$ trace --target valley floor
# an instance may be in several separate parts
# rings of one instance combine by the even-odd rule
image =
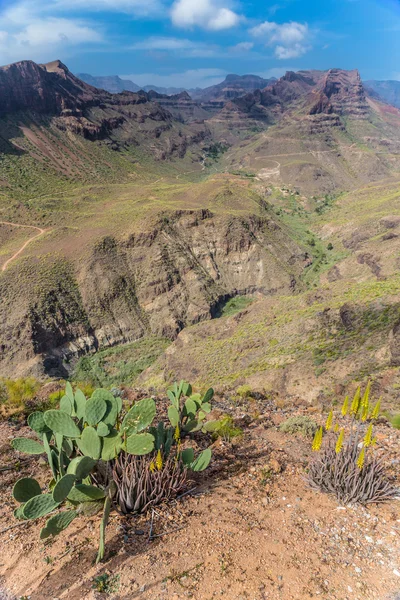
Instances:
[[[108,529],[106,562],[93,567],[100,517],[77,520],[65,534],[46,544],[37,540],[41,524],[31,523],[16,526],[12,516],[11,487],[18,477],[40,471],[40,460],[34,457],[24,461],[19,472],[12,468],[18,458],[8,446],[18,427],[4,422],[0,426],[2,476],[0,492],[2,508],[0,518],[1,553],[0,570],[3,598],[39,600],[91,600],[103,598],[153,600],[209,600],[220,598],[226,600],[307,600],[318,597],[328,600],[395,600],[400,592],[400,533],[399,502],[365,508],[339,506],[333,498],[311,491],[304,480],[305,466],[310,458],[310,442],[304,438],[281,433],[276,426],[294,411],[279,409],[270,401],[257,402],[257,415],[251,402],[236,408],[234,412],[238,422],[246,423],[243,438],[234,438],[234,443],[214,442],[214,462],[193,493],[144,517],[124,519],[114,513]],[[377,427],[379,446],[391,475],[399,478],[400,432],[383,423]],[[96,577],[108,574],[109,595],[96,591]],[[296,412],[310,414],[318,421],[320,417],[302,405]],[[153,540],[148,541],[152,526]]]

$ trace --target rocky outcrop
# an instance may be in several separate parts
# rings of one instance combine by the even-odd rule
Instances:
[[[263,89],[275,81],[275,78],[267,79],[251,74],[241,76],[233,74],[230,74],[220,83],[198,91],[191,92],[192,97],[202,103],[215,102],[226,102],[245,95],[256,90]]]
[[[231,103],[227,103],[219,115],[224,119],[231,118],[240,111],[242,119],[254,119],[275,122],[283,118],[289,118],[292,110],[296,111],[297,118],[302,112],[305,122],[309,116],[313,118],[316,125],[310,125],[309,133],[320,133],[330,127],[342,126],[339,120],[341,116],[348,116],[355,119],[364,119],[369,117],[369,109],[366,99],[366,95],[358,71],[346,71],[338,69],[332,69],[328,71],[310,71],[288,72],[276,82],[271,84],[262,90],[258,90],[239,98],[233,99]],[[320,114],[330,118],[320,118]]]
[[[26,265],[26,274],[21,273],[19,288],[26,286],[16,299],[9,294],[17,289],[16,271],[5,272],[0,283],[0,319],[1,324],[0,373],[10,375],[18,363],[25,370],[42,370],[62,376],[77,357],[100,348],[135,340],[147,334],[154,334],[174,339],[185,326],[211,319],[221,300],[239,294],[293,294],[299,286],[299,277],[306,263],[304,252],[289,237],[272,215],[241,217],[217,216],[206,210],[163,213],[154,227],[123,239],[107,236],[97,242],[84,262],[74,271],[69,263],[62,262],[36,265],[35,279],[28,273],[33,273],[32,265]]]
[[[318,112],[323,112],[328,114],[334,112],[340,115],[349,116],[355,119],[364,119],[369,117],[369,108],[366,99],[365,91],[358,70],[346,71],[338,69],[330,69],[325,76],[319,86],[319,98],[316,105],[314,105],[310,114],[314,114]]]
[[[182,158],[189,146],[198,144],[209,135],[209,131],[203,124],[205,117],[210,116],[196,105],[186,93],[173,98],[161,97],[154,92],[150,95],[143,91],[135,93],[127,91],[117,94],[98,89],[78,79],[60,61],[39,65],[31,61],[23,61],[0,69],[0,117],[16,115],[18,126],[23,121],[30,143],[35,145],[36,134],[30,135],[28,131],[30,127],[47,129],[54,125],[60,130],[78,135],[92,141],[107,141],[108,146],[114,150],[124,149],[145,143],[144,152],[153,154],[155,158],[163,160],[173,155]],[[42,141],[33,150],[35,157],[42,152]],[[187,121],[194,121],[193,127],[185,129],[180,126]],[[10,148],[16,143],[11,139]],[[156,95],[159,101],[155,101]]]

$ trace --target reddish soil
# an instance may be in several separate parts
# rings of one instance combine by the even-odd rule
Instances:
[[[29,598],[33,600],[84,600],[109,597],[116,599],[173,600],[192,598],[196,600],[306,600],[314,598],[333,600],[395,600],[400,592],[400,521],[398,500],[368,508],[339,506],[334,498],[311,491],[304,479],[304,469],[310,457],[310,442],[301,437],[282,434],[275,426],[286,416],[275,408],[253,419],[241,439],[235,438],[234,443],[215,441],[213,463],[198,483],[195,494],[158,508],[153,514],[153,535],[159,536],[149,541],[152,515],[125,519],[114,513],[108,529],[105,563],[97,566],[93,564],[96,552],[99,517],[77,519],[68,530],[53,541],[42,542],[37,538],[44,520],[16,525],[12,515],[15,505],[11,495],[12,484],[23,475],[33,475],[46,482],[47,468],[37,456],[25,459],[18,473],[14,468],[1,472],[0,497],[1,501],[0,528],[1,551],[0,574],[4,598]],[[400,433],[384,423],[378,427],[380,451],[385,458],[390,475],[399,477]],[[18,426],[3,422],[0,426],[0,467],[14,466],[19,457],[9,446],[9,440],[24,433]],[[101,574],[116,578],[117,590],[108,596],[93,589],[94,578]]]

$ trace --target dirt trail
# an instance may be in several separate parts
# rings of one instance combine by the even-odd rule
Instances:
[[[0,225],[8,225],[16,227],[33,229],[39,231],[39,232],[27,240],[18,251],[3,264],[2,268],[2,272],[4,272],[10,263],[19,256],[30,243],[37,238],[44,234],[46,230],[39,227],[26,225],[10,222],[0,221]]]

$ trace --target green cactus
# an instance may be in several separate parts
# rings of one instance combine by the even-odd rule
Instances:
[[[116,423],[119,413],[122,407],[122,402],[118,403],[117,399],[107,390],[103,389],[98,389],[93,392],[91,399],[95,398],[99,398],[106,402],[107,409],[101,420],[109,426],[114,427]]]
[[[70,399],[72,404],[74,403],[74,394],[73,389],[71,384],[67,380],[66,384],[65,393],[69,398]]]
[[[214,392],[212,388],[208,389],[203,397],[198,393],[193,394],[191,385],[181,380],[179,386],[175,383],[173,387],[167,393],[172,405],[168,408],[168,415],[171,425],[175,427],[179,425],[180,429],[185,433],[198,431],[201,429],[206,416],[211,410],[211,402]],[[186,399],[181,407],[181,398],[186,395]]]
[[[178,409],[175,406],[171,405],[168,409],[168,417],[172,426],[174,427],[178,426],[178,425],[180,421],[180,417]]]
[[[23,513],[24,505],[25,504],[21,504],[20,506],[16,508],[13,512],[15,518],[19,520],[26,520],[26,518]]]
[[[154,400],[151,398],[145,398],[135,403],[126,415],[122,423],[121,430],[128,436],[141,432],[151,424],[156,414],[156,408]]]
[[[153,450],[154,446],[154,437],[148,433],[142,434],[133,434],[127,438],[125,446],[126,450],[129,454],[138,455],[143,455],[147,454]]]
[[[101,421],[100,421],[97,426],[97,434],[101,437],[105,437],[110,433],[110,429],[108,425],[105,422]]]
[[[81,437],[77,442],[79,448],[83,454],[97,460],[101,457],[102,442],[101,438],[97,435],[96,431],[93,427],[89,426],[84,428]]]
[[[112,460],[117,457],[121,449],[123,444],[123,440],[120,434],[116,429],[112,429],[108,436],[103,437],[103,446],[101,455],[101,459],[104,461]]]
[[[32,498],[41,494],[41,489],[39,483],[35,479],[31,478],[22,478],[17,481],[14,485],[12,493],[15,500],[21,503],[24,503],[28,501]]]
[[[85,416],[86,422],[91,426],[97,425],[103,418],[107,410],[107,405],[105,400],[100,397],[96,397],[92,396],[86,403]]]
[[[66,474],[58,480],[52,492],[52,495],[55,502],[60,503],[64,501],[68,496],[76,480],[76,476],[73,474]]]
[[[111,509],[111,499],[108,495],[105,500],[104,505],[103,514],[100,526],[100,540],[98,553],[96,563],[99,563],[104,558],[105,548],[105,532],[108,522]]]
[[[191,470],[197,472],[205,470],[208,466],[211,460],[212,453],[210,448],[208,448],[203,451],[200,454],[191,464],[190,466]]]
[[[58,410],[49,410],[44,413],[44,420],[46,425],[55,433],[59,433],[66,437],[75,438],[79,438],[81,434],[79,429],[73,420],[71,416],[62,411]]]
[[[181,457],[182,461],[186,466],[190,466],[194,461],[194,452],[193,448],[185,448],[181,453]]]
[[[68,500],[72,502],[81,503],[88,502],[101,499],[105,497],[105,492],[96,486],[84,484],[76,484],[71,490],[68,496]]]
[[[77,512],[73,510],[67,510],[50,517],[46,523],[45,527],[42,528],[40,534],[40,539],[45,539],[51,536],[55,536],[67,528],[77,515]]]
[[[31,454],[35,455],[44,453],[45,449],[42,444],[41,444],[35,440],[30,439],[26,438],[15,438],[11,443],[12,447],[16,450],[27,454]]]
[[[156,413],[155,401],[149,397],[134,404],[121,422],[119,418],[122,408],[122,400],[104,389],[96,390],[88,401],[80,389],[74,393],[69,382],[60,403],[60,409],[32,413],[29,418],[29,424],[43,442],[25,438],[16,438],[11,444],[18,451],[34,454],[46,453],[53,477],[49,487],[51,493],[42,494],[39,483],[32,478],[23,478],[16,483],[13,490],[14,498],[22,504],[14,513],[16,518],[35,519],[43,516],[62,506],[64,502],[79,506],[78,511],[66,510],[50,517],[41,531],[41,539],[56,535],[67,527],[77,514],[92,515],[103,507],[103,515],[100,531],[100,542],[97,560],[101,560],[104,555],[105,529],[108,521],[116,486],[112,479],[106,491],[92,483],[91,473],[100,459],[106,463],[118,458],[120,453],[139,457],[153,452],[146,464],[158,469],[162,469],[168,459],[171,466],[180,460],[189,469],[200,471],[207,467],[211,458],[210,448],[195,456],[192,447],[179,452],[181,432],[197,431],[203,427],[206,415],[211,409],[212,390],[208,390],[204,396],[193,394],[191,385],[182,381],[167,392],[171,401],[168,413],[172,427],[162,421],[155,427],[151,426]],[[110,473],[110,465],[105,464],[106,470]]]
[[[50,429],[46,425],[44,421],[43,412],[38,411],[31,413],[28,417],[28,424],[31,428],[33,430],[40,435],[46,432],[50,432]]]
[[[34,519],[39,518],[53,511],[57,507],[59,503],[54,500],[52,494],[43,494],[36,496],[27,501],[25,505],[24,504],[23,514],[26,519]]]
[[[75,393],[75,410],[78,420],[83,420],[84,416],[85,416],[86,404],[86,398],[82,391],[78,388]]]
[[[74,412],[74,405],[73,401],[71,401],[70,397],[66,395],[65,395],[61,398],[60,403],[60,410],[66,413],[71,416]]]
[[[80,456],[71,460],[68,466],[67,470],[67,474],[75,475],[76,480],[82,480],[86,478],[90,473],[96,464],[96,460],[95,460],[88,456]]]

